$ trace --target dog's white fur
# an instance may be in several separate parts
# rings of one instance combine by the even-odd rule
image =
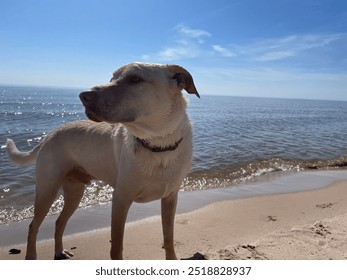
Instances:
[[[177,201],[177,194],[182,181],[190,168],[192,153],[192,134],[191,125],[186,112],[186,101],[181,92],[182,89],[199,96],[195,88],[191,75],[181,66],[138,63],[133,63],[124,66],[117,70],[108,84],[95,87],[88,91],[80,94],[81,100],[86,109],[86,115],[93,121],[78,121],[65,124],[51,132],[30,152],[19,152],[12,140],[6,141],[9,158],[17,164],[26,164],[36,159],[36,194],[34,216],[29,228],[26,259],[36,259],[36,237],[40,226],[61,187],[63,188],[65,201],[63,210],[56,222],[55,241],[55,258],[60,259],[68,258],[73,254],[63,249],[62,237],[67,222],[76,209],[83,195],[85,185],[92,179],[102,180],[114,187],[112,206],[111,245],[111,259],[122,259],[124,227],[129,207],[134,202],[145,202],[161,199],[162,222],[166,259],[176,259],[173,240],[174,230],[174,219]],[[155,152],[145,147],[138,139],[144,139],[149,146],[165,148],[172,147],[182,138],[176,149],[169,151]]]

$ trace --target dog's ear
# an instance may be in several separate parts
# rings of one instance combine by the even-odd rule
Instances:
[[[198,97],[200,98],[200,96],[196,88],[195,87],[193,79],[190,73],[182,67],[177,65],[167,65],[167,69],[170,70],[168,71],[174,75],[171,77],[177,81],[177,85],[182,91],[182,89],[186,90],[189,94],[194,94]]]

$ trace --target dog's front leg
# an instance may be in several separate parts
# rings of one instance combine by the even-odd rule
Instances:
[[[177,258],[175,253],[174,244],[174,222],[176,210],[178,193],[176,192],[171,194],[168,197],[162,198],[161,203],[161,208],[162,224],[164,240],[164,247],[167,261],[168,260],[176,260]]]
[[[128,211],[133,201],[125,199],[115,191],[114,190],[113,197],[112,211],[111,232],[111,250],[110,255],[112,260],[123,260],[123,244],[124,230]]]

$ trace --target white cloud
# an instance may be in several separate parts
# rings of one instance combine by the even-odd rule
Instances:
[[[273,52],[265,53],[265,54],[258,57],[257,56],[255,60],[262,62],[277,60],[280,60],[285,58],[290,57],[295,55],[295,53],[291,51],[275,51],[277,52]]]
[[[174,60],[179,59],[183,57],[192,57],[193,55],[193,53],[189,51],[189,48],[181,46],[177,46],[172,48],[167,48],[157,54],[158,58],[162,60]]]
[[[212,45],[213,50],[217,53],[225,57],[230,57],[237,56],[234,53],[227,49],[219,45]]]
[[[204,30],[198,29],[193,29],[184,25],[179,25],[174,29],[178,30],[178,32],[184,36],[185,36],[192,38],[212,37],[211,33],[208,32]]]
[[[264,62],[277,60],[281,60],[289,57],[293,57],[301,55],[304,52],[318,48],[324,47],[328,45],[337,40],[341,39],[346,34],[305,34],[303,35],[292,35],[284,37],[270,39],[259,41],[253,44],[243,47],[243,52],[249,56],[255,61]]]
[[[173,61],[182,59],[187,58],[192,58],[200,56],[207,52],[204,48],[205,39],[211,37],[211,33],[204,30],[191,28],[184,25],[179,25],[172,29],[176,32],[175,37],[176,37],[171,46],[166,47],[154,54],[145,54],[140,57],[146,60],[150,60],[153,59],[161,61]]]

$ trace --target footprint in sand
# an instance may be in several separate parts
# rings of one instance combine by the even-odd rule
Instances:
[[[317,204],[316,207],[319,208],[323,209],[327,208],[331,208],[335,203],[325,203],[321,204]]]
[[[270,215],[266,218],[268,218],[268,222],[272,221],[271,222],[277,221],[277,216],[272,216]]]
[[[176,223],[180,224],[185,225],[189,223],[189,220],[187,219],[180,219],[182,220],[177,220]]]

